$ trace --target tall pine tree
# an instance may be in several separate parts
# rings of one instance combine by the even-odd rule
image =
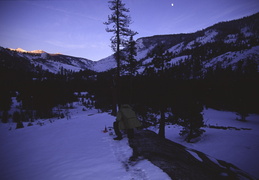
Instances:
[[[126,60],[128,64],[127,63],[130,79],[130,83],[129,81],[130,86],[129,101],[130,105],[132,103],[133,95],[133,77],[135,76],[137,69],[138,62],[137,61],[135,58],[136,54],[137,56],[136,49],[137,49],[135,45],[136,45],[136,43],[133,39],[133,34],[130,38],[129,45],[129,51],[128,49],[129,54],[127,59]]]
[[[160,86],[159,84],[160,89],[158,95],[158,100],[160,112],[160,116],[159,129],[159,133],[158,133],[160,137],[165,138],[165,120],[166,122],[165,116],[167,104],[166,102],[167,102],[168,97],[165,96],[166,92],[166,83],[168,83],[164,80],[166,79],[165,74],[166,68],[169,62],[172,58],[173,57],[171,52],[167,51],[165,51],[165,46],[162,44],[156,47],[153,53],[154,55],[152,62],[157,70],[158,71],[157,75],[159,76],[160,82]]]
[[[113,1],[109,1],[109,8],[112,12],[112,14],[108,16],[108,21],[103,24],[107,25],[106,31],[109,32],[113,33],[113,35],[110,40],[111,40],[111,46],[113,50],[115,53],[115,57],[117,65],[116,73],[115,78],[114,84],[117,98],[116,99],[118,106],[120,103],[120,83],[121,61],[122,57],[121,50],[127,46],[129,37],[137,33],[128,28],[131,23],[131,19],[129,15],[126,14],[129,13],[129,9],[125,7],[125,4],[121,2],[123,1],[121,0],[111,0]],[[113,111],[116,111],[116,105],[114,109],[113,107]],[[111,26],[111,28],[108,27]]]

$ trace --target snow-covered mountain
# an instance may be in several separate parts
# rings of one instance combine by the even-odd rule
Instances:
[[[202,64],[205,69],[209,67],[214,68],[219,65],[223,67],[232,66],[234,69],[240,61],[254,60],[259,67],[259,13],[240,19],[227,22],[221,22],[205,29],[194,33],[185,34],[157,35],[156,36],[139,38],[136,42],[137,54],[135,58],[140,63],[138,71],[140,74],[147,68],[154,67],[152,60],[153,58],[152,53],[157,46],[163,44],[164,48],[164,51],[172,52],[173,56],[171,60],[167,63],[171,65],[176,65],[180,62],[188,61],[198,57],[202,62]],[[102,59],[102,65],[107,64],[106,68],[111,69],[111,57]],[[115,60],[113,60],[114,68],[115,66]]]
[[[14,49],[10,48],[10,50],[22,53],[27,53],[38,54],[47,53],[45,51],[41,50],[39,50],[27,51],[21,48]]]
[[[93,61],[83,58],[75,57],[59,54],[60,53],[55,54],[51,54],[46,52],[42,50],[27,51],[20,48],[16,49],[0,48],[0,54],[1,52],[0,59],[3,65],[10,66],[10,60],[18,64],[20,64],[20,66],[24,66],[28,68],[35,68],[37,67],[43,70],[46,70],[53,73],[57,73],[62,69],[70,70],[76,72],[82,70],[88,69],[92,66],[93,62]]]
[[[53,53],[48,53],[42,50],[27,51],[21,48],[13,49],[0,47],[0,59],[2,66],[9,67],[13,68],[11,64],[16,64],[15,66],[19,68],[23,67],[27,69],[36,69],[34,68],[45,70],[54,73],[58,73],[61,69],[65,69],[71,71],[76,72],[87,69],[92,70],[98,72],[102,72],[116,67],[115,61],[112,55],[104,59],[98,61],[94,61],[84,58],[76,57],[65,55],[59,53],[51,54]]]
[[[259,66],[259,13],[258,13],[251,16],[240,19],[227,22],[221,22],[205,29],[194,33],[183,34],[161,35],[140,38],[136,40],[137,55],[135,57],[138,62],[138,71],[140,74],[145,72],[146,68],[155,68],[152,60],[154,56],[154,49],[159,45],[163,44],[165,50],[170,52],[174,55],[168,63],[168,65],[172,66],[198,58],[206,72],[206,68],[214,68],[220,66],[224,68],[232,65],[232,68],[236,68],[241,60],[245,64],[251,60]],[[112,69],[116,67],[116,63],[113,55],[97,61],[93,61],[83,58],[75,57],[59,54],[51,54],[41,50],[27,51],[20,48],[16,49],[0,48],[0,60],[2,65],[10,66],[10,60],[17,64],[27,64],[26,66],[31,69],[39,67],[50,72],[57,73],[62,69],[71,70],[75,72],[87,69],[99,72],[103,72]],[[123,52],[127,55],[126,51]]]

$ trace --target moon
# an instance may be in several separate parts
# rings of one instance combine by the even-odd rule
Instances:
[[[174,6],[173,2],[171,5],[172,6]]]

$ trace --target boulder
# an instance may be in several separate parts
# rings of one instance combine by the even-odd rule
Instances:
[[[177,143],[171,141],[167,139],[160,138],[155,132],[147,130],[139,130],[135,132],[135,139],[129,139],[129,144],[133,151],[133,155],[130,160],[135,160],[139,158],[139,157],[147,159],[166,173],[174,180],[212,180],[247,179],[251,180],[256,178],[252,177],[247,173],[238,168],[232,164],[222,160],[218,160],[207,155],[199,151],[192,149],[186,147]]]

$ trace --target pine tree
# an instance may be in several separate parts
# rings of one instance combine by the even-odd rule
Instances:
[[[192,96],[194,95],[188,94],[181,94],[174,100],[177,102],[172,108],[172,112],[177,120],[179,121],[177,123],[182,126],[183,126],[183,128],[180,133],[180,135],[185,137],[185,141],[189,142],[193,139],[202,135],[205,131],[201,128],[204,124],[203,120],[203,115],[202,113],[203,107],[201,103],[193,97]]]
[[[136,49],[137,49],[135,45],[136,45],[136,41],[134,41],[133,36],[133,35],[130,36],[129,45],[128,44],[129,48],[128,50],[129,54],[127,60],[126,60],[128,64],[129,70],[129,72],[130,76],[134,76],[136,72],[137,64],[137,60],[135,58],[136,54],[137,56]]]
[[[158,133],[160,137],[165,138],[165,121],[166,105],[167,107],[166,100],[167,96],[164,96],[166,89],[165,73],[168,63],[172,58],[173,57],[171,52],[167,51],[164,50],[164,45],[158,45],[155,49],[154,53],[154,57],[152,61],[152,62],[157,69],[158,71],[158,75],[160,78],[160,88],[158,96],[159,100],[160,112],[161,119],[160,117],[159,133]]]
[[[126,58],[128,70],[129,72],[130,80],[129,84],[130,86],[129,101],[130,105],[132,103],[133,89],[133,77],[134,77],[136,73],[137,67],[138,64],[136,59],[135,58],[136,54],[137,56],[136,50],[136,46],[135,48],[136,43],[133,39],[133,34],[130,38],[129,45],[128,53],[129,53],[127,60]]]
[[[110,4],[109,8],[112,12],[112,14],[108,16],[108,21],[103,24],[107,25],[106,31],[109,32],[113,33],[113,35],[110,40],[111,40],[111,46],[113,50],[115,53],[115,57],[117,65],[117,66],[114,84],[116,92],[117,100],[117,104],[120,104],[120,91],[119,87],[120,87],[119,81],[120,83],[121,62],[122,57],[121,50],[127,46],[128,42],[128,38],[133,35],[137,33],[129,29],[129,25],[131,24],[131,19],[129,15],[126,14],[129,13],[129,9],[125,7],[125,4],[121,2],[123,1],[121,0],[113,0],[108,2]],[[112,25],[111,29],[107,26]],[[116,108],[114,108],[113,111],[116,111]]]

